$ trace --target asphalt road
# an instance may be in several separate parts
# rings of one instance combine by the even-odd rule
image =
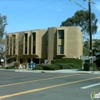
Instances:
[[[55,73],[27,73],[7,71],[0,71],[0,100],[91,100],[90,95],[93,91],[97,93],[99,93],[100,91],[100,74],[85,74],[79,73],[74,74],[76,73],[71,74],[67,73],[59,73],[61,74]],[[98,99],[99,100],[100,98]]]

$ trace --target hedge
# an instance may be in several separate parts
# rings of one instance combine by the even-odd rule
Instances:
[[[55,59],[51,61],[51,64],[63,63],[67,63],[76,64],[80,66],[82,66],[83,61],[81,59],[69,58],[65,58],[61,59]]]
[[[84,69],[85,71],[89,71],[90,70],[91,64],[89,63],[85,63],[84,65]],[[92,63],[92,66],[94,71],[98,71],[98,67],[97,67],[96,63]]]
[[[81,69],[81,66],[77,65],[78,64],[66,63],[68,64],[64,63],[57,63],[59,64],[54,64],[46,65],[42,65],[34,67],[33,70],[54,70],[67,69],[78,69],[76,68]]]
[[[17,69],[13,66],[7,66],[6,69]]]
[[[43,70],[43,68],[39,65],[40,66],[33,67],[33,70]]]
[[[49,65],[40,65],[33,68],[33,70],[56,70],[61,69],[60,66],[59,66],[55,64],[51,64]]]
[[[46,65],[42,66],[43,70],[58,70],[62,68],[56,64],[52,64],[50,65]]]
[[[36,69],[41,70],[53,70],[66,69],[81,69],[82,67],[82,65],[83,61],[79,59],[71,58],[65,58],[61,59],[56,59],[52,60],[50,65],[43,65],[37,66],[34,68],[32,69],[34,70],[38,70]]]
[[[57,65],[61,67],[61,69],[81,69],[82,66],[78,65],[79,64],[69,63],[58,63]]]
[[[99,69],[100,66],[100,59],[99,57],[96,61],[96,64]]]

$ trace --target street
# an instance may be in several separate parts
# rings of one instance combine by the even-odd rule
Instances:
[[[91,92],[94,92],[99,93],[100,91],[100,74],[91,74],[73,73],[37,73],[25,73],[21,72],[5,71],[1,71],[0,69],[0,100],[91,100],[90,96]]]

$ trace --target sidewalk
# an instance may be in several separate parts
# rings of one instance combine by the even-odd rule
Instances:
[[[30,70],[24,69],[22,70],[18,69],[20,70],[15,70],[15,72],[25,72],[38,73],[78,73],[91,74],[100,74],[100,71],[82,71],[81,69],[81,71],[77,69],[69,69],[55,70],[56,71],[52,70]]]
[[[36,70],[22,69],[0,69],[0,70],[4,71],[8,71],[19,72],[24,72],[28,73],[26,72],[35,73],[78,73],[81,74],[79,73],[84,74],[100,74],[100,71],[86,71],[75,69],[69,69],[55,70]]]

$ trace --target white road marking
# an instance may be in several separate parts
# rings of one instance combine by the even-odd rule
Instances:
[[[85,89],[93,87],[100,85],[100,83],[98,83],[96,84],[89,85],[87,86],[81,87],[81,89]]]

